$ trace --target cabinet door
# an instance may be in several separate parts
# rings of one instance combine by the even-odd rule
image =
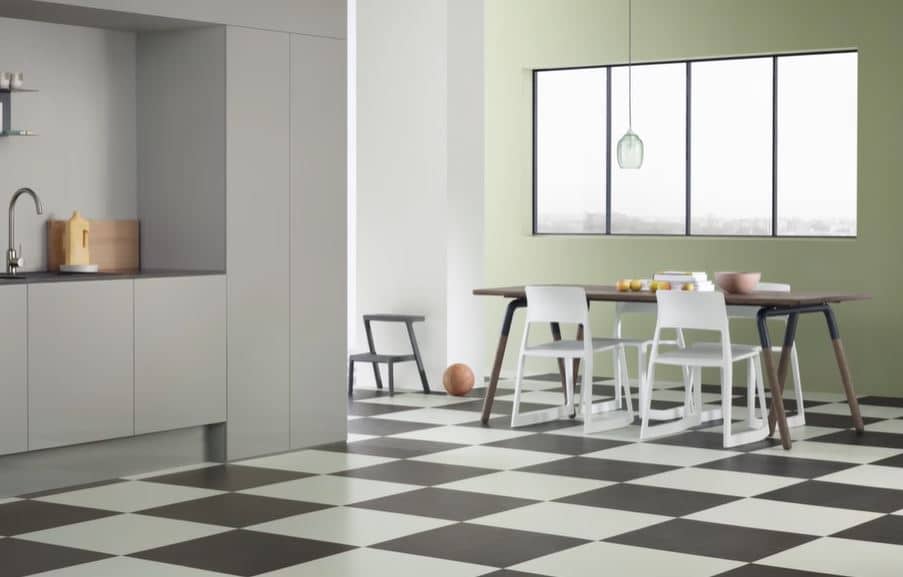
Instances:
[[[346,61],[344,40],[293,35],[292,40],[292,219],[291,237],[292,311],[292,448],[345,440],[347,426],[345,380],[347,365],[347,252]]]
[[[0,378],[0,454],[20,452],[27,450],[27,358],[26,289],[25,285],[0,287],[0,356],[0,367],[2,371]]]
[[[28,287],[28,407],[29,449],[33,450],[133,435],[133,280],[34,283]]]
[[[289,34],[230,27],[227,33],[227,231],[228,311],[228,410],[227,443],[229,459],[288,450],[290,437],[289,346],[290,335],[289,250],[290,109],[289,94]]]
[[[226,292],[224,276],[141,279],[135,281],[135,433],[139,434],[226,421]]]

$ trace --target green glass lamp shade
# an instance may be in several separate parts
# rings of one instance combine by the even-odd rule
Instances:
[[[638,169],[642,166],[644,155],[644,146],[642,141],[639,136],[629,129],[619,141],[617,147],[617,157],[620,168],[625,169]]]

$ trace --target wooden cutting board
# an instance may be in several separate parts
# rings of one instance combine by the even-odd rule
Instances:
[[[140,269],[139,230],[139,220],[91,220],[89,241],[91,264],[98,264],[100,272],[133,272]],[[61,265],[65,263],[63,243],[66,221],[62,220],[49,220],[47,228],[48,242],[47,267],[49,271],[58,271]]]

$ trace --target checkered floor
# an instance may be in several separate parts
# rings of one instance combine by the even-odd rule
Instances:
[[[813,577],[817,576],[898,577],[903,574],[903,399],[866,397],[861,400],[868,433],[858,437],[847,428],[850,421],[840,395],[812,394],[806,399],[808,426],[794,430],[796,445],[787,453],[770,441],[723,451],[717,425],[650,443],[637,443],[636,427],[583,437],[579,424],[569,420],[512,431],[507,425],[511,390],[500,389],[490,427],[479,426],[480,390],[465,398],[407,392],[390,397],[372,390],[358,391],[349,406],[349,442],[223,466],[210,464],[0,501],[0,577],[39,575],[59,577],[213,577],[217,575],[315,577],[581,576],[608,574],[626,577]],[[561,401],[555,375],[531,378],[525,399],[534,409]],[[682,398],[680,391],[661,391],[664,405]],[[611,386],[600,381],[595,391],[600,398],[611,394]],[[714,388],[707,391],[707,400],[718,399]]]

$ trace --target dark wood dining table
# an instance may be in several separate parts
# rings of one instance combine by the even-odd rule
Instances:
[[[849,367],[832,305],[852,301],[868,300],[868,294],[825,291],[793,292],[774,292],[759,291],[747,294],[725,294],[726,305],[757,307],[757,327],[764,363],[766,383],[771,392],[771,409],[769,413],[770,434],[774,433],[777,424],[783,448],[790,450],[792,443],[783,400],[783,389],[800,314],[816,313],[824,315],[845,394],[849,405],[854,428],[859,434],[865,430]],[[517,309],[527,306],[525,286],[510,286],[494,288],[474,289],[473,295],[500,297],[508,299],[491,374],[483,402],[482,423],[488,423],[494,401],[513,317]],[[635,302],[656,303],[656,295],[650,292],[621,292],[613,286],[595,285],[583,285],[589,302]],[[776,365],[772,351],[772,345],[766,321],[774,317],[787,317],[780,358]],[[556,341],[561,339],[560,327],[554,322],[551,327],[553,337]],[[559,369],[564,387],[564,362],[559,359]],[[579,330],[577,338],[583,338]]]

